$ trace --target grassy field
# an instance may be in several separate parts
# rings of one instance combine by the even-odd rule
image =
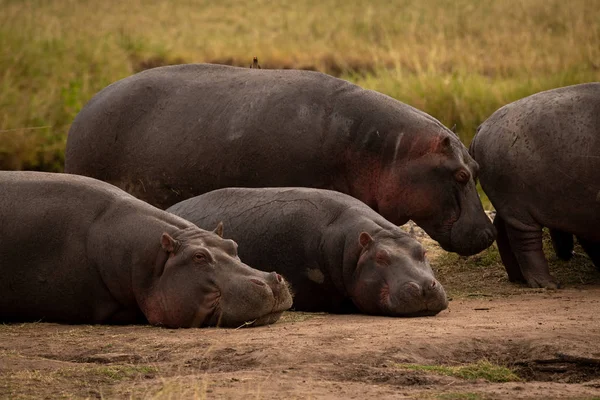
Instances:
[[[35,169],[57,171],[62,169],[64,144],[70,123],[82,106],[98,91],[110,83],[146,68],[170,63],[211,62],[247,66],[255,54],[264,68],[303,68],[324,71],[390,95],[426,111],[450,127],[455,126],[465,145],[469,143],[477,125],[501,105],[538,91],[571,84],[600,80],[600,0],[435,0],[430,1],[386,0],[253,1],[159,0],[104,1],[78,0],[0,0],[0,169]]]

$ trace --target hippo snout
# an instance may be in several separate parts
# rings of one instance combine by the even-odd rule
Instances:
[[[432,278],[420,283],[413,281],[404,283],[396,295],[390,295],[387,300],[389,309],[395,314],[408,317],[413,316],[423,316],[434,315],[447,308],[448,302],[446,294],[441,284],[436,279]]]
[[[288,288],[287,284],[281,275],[275,272],[270,272],[264,280],[255,278],[251,278],[250,281],[258,286],[263,287],[269,287],[275,299],[279,299],[282,295],[282,291],[287,290]]]
[[[449,248],[442,246],[446,251],[453,251],[463,256],[468,256],[476,254],[490,247],[496,238],[497,234],[496,230],[491,221],[487,220],[485,224],[482,224],[479,228],[468,231],[460,224],[455,224],[452,229],[451,234],[451,241]]]
[[[279,274],[275,272],[261,272],[261,274],[247,278],[246,282],[250,282],[250,291],[260,294],[270,306],[266,309],[262,315],[250,322],[247,322],[251,318],[242,316],[238,318],[247,321],[245,325],[252,326],[259,326],[273,323],[278,320],[282,313],[293,305],[293,299],[288,282]],[[256,312],[251,310],[252,304],[247,304],[244,313]],[[243,305],[243,302],[238,302],[237,306]]]
[[[276,299],[280,298],[281,291],[287,289],[287,285],[285,281],[281,275],[275,272],[268,273],[267,283],[273,293],[273,294]]]

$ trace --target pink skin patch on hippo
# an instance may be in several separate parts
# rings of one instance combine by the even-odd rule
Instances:
[[[390,291],[389,286],[386,282],[380,289],[379,300],[380,305],[384,307],[389,307],[390,305]]]
[[[377,194],[379,183],[381,168],[381,160],[375,155],[366,158],[364,154],[357,153],[351,150],[345,150],[345,157],[347,166],[346,188],[333,188],[333,189],[342,191],[360,200],[372,208],[377,209]]]

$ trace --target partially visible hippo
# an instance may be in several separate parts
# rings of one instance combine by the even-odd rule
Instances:
[[[293,301],[286,283],[277,273],[267,273],[253,269],[242,263],[237,255],[237,243],[199,228],[185,220],[151,206],[106,183],[89,178],[71,175],[30,172],[0,172],[0,322],[40,320],[73,323],[132,323],[143,322],[170,327],[239,326],[248,320],[257,325],[274,323]],[[218,225],[217,233],[223,229]]]
[[[494,227],[484,213],[475,185],[478,167],[456,135],[431,116],[387,96],[321,73],[308,71],[251,69],[205,64],[190,64],[150,69],[114,83],[97,94],[82,110],[72,124],[67,141],[65,171],[97,178],[114,184],[137,197],[163,209],[185,199],[223,187],[271,187],[294,186],[332,189],[358,198],[393,223],[401,225],[412,219],[447,250],[466,255],[475,254],[491,245],[495,237]]]
[[[225,188],[186,200],[171,207],[167,210],[202,227],[212,226],[222,219],[227,227],[224,236],[232,238],[239,244],[240,255],[257,267],[282,274],[290,282],[294,296],[294,309],[306,311],[352,312],[394,316],[419,316],[434,315],[447,308],[448,303],[443,287],[435,278],[419,242],[358,200],[336,191],[305,188]]]
[[[558,257],[569,258],[572,253],[574,234],[595,265],[600,267],[600,204],[598,200],[600,187],[600,82],[565,87],[538,93],[502,107],[481,125],[471,145],[470,153],[481,166],[480,179],[483,188],[498,212],[494,222],[498,232],[497,244],[510,281],[525,281],[532,287],[556,288],[559,284],[549,273],[547,261],[542,250],[542,227],[549,227]]]

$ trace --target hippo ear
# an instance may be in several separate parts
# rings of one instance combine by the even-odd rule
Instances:
[[[223,221],[219,222],[217,226],[213,231],[216,234],[222,238],[223,236]]]
[[[438,143],[437,150],[437,151],[442,153],[446,152],[451,151],[451,140],[450,136],[444,136],[442,139],[441,137]]]
[[[366,232],[361,232],[361,234],[359,236],[359,242],[360,244],[363,248],[367,246],[371,243],[373,242],[373,238]]]
[[[162,234],[161,239],[161,243],[162,247],[166,252],[170,253],[174,253],[176,250],[178,246],[178,242],[174,239],[167,233],[166,232]]]

